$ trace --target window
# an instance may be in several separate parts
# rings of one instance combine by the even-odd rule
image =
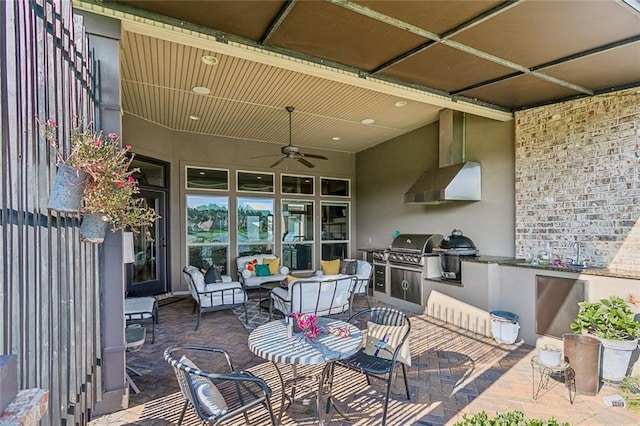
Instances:
[[[321,178],[321,196],[331,196],[350,197],[350,180],[345,179]]]
[[[274,199],[260,198],[238,198],[237,225],[237,231],[238,253],[239,256],[255,254],[269,253],[273,253],[274,235]]]
[[[349,226],[350,220],[350,204],[346,202],[321,202],[321,220],[322,228],[321,232],[322,248],[322,260],[342,259],[348,256],[349,252],[348,248],[349,244],[350,234]]]
[[[284,194],[291,194],[314,195],[314,184],[315,180],[314,177],[307,176],[283,175],[281,177],[281,192]]]
[[[229,191],[229,170],[220,169],[204,168],[192,167],[186,166],[186,189],[222,190]]]
[[[314,264],[313,260],[314,222],[314,201],[289,200],[282,200],[282,219],[281,223],[282,239],[282,264],[293,271],[300,270],[312,270]]]
[[[221,273],[226,274],[228,270],[227,266],[229,246],[229,198],[224,196],[211,196],[187,195],[186,235],[189,264],[205,270],[214,264],[220,269]]]
[[[270,173],[260,173],[237,171],[237,190],[240,191],[253,192],[270,193],[274,193],[274,175]]]
[[[165,172],[168,164],[155,160],[149,159],[136,155],[131,162],[130,169],[139,169],[139,171],[134,172],[133,176],[138,182],[141,187],[147,187],[164,188],[168,187]]]

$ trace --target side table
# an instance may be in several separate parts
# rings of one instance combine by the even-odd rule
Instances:
[[[545,390],[550,388],[550,379],[552,378],[563,379],[564,383],[568,390],[570,403],[573,404],[576,392],[575,383],[575,372],[569,365],[569,363],[562,361],[558,366],[547,366],[540,361],[538,356],[536,356],[531,359],[533,388],[533,399],[536,400],[540,395],[540,391],[544,389]],[[536,386],[536,371],[539,376],[539,380]]]
[[[260,300],[259,304],[260,308],[265,310],[270,311],[271,305],[271,298],[269,292],[273,289],[281,285],[281,281],[271,281],[260,284],[259,289],[259,294]],[[262,291],[267,289],[267,298],[263,299],[262,296]]]

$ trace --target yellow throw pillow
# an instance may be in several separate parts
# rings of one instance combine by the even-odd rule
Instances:
[[[340,268],[340,259],[334,259],[336,260],[327,261],[321,260],[321,267],[324,275],[335,275],[339,274]]]
[[[280,269],[280,259],[278,258],[263,258],[263,264],[267,264],[269,265],[269,269],[272,275],[276,275],[280,273],[279,271]]]
[[[292,283],[292,282],[301,279],[299,278],[291,275],[287,275],[286,279],[288,284]]]
[[[409,327],[405,326],[394,326],[377,324],[370,321],[367,324],[367,338],[364,353],[381,358],[391,360],[396,349],[400,341]],[[411,366],[411,359],[409,343],[409,338],[408,336],[399,351],[397,358],[398,361],[403,363],[408,366]]]

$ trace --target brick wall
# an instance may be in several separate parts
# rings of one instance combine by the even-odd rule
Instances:
[[[516,112],[515,149],[516,256],[529,259],[544,249],[546,242],[550,242],[554,254],[563,258],[572,257],[574,242],[580,243],[581,258],[586,258],[589,265],[607,267],[620,272],[640,273],[640,88],[627,90]]]

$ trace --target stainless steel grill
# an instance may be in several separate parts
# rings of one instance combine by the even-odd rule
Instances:
[[[433,253],[433,249],[438,247],[443,238],[441,234],[401,234],[393,240],[388,253],[388,261],[390,265],[397,265],[412,266],[421,270],[425,263],[425,256],[429,254]]]

